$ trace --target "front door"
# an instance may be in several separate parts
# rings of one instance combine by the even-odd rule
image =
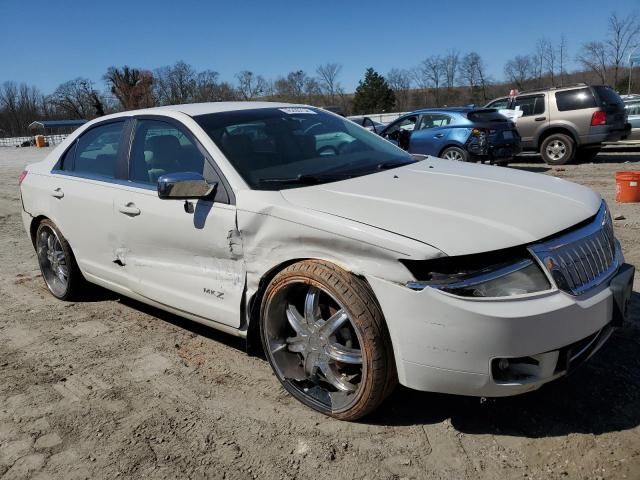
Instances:
[[[523,111],[522,116],[517,119],[516,124],[517,130],[521,137],[521,141],[523,148],[536,148],[535,138],[538,138],[538,132],[548,125],[549,121],[548,108],[545,104],[545,94],[538,94],[536,95],[530,95],[518,96],[513,103],[511,108]]]
[[[245,271],[236,228],[236,210],[207,153],[185,127],[175,121],[141,118],[136,120],[129,162],[129,186],[119,191],[114,203],[114,210],[120,241],[118,261],[126,272],[131,290],[154,301],[208,320],[235,327],[240,327],[240,307],[245,281]],[[157,193],[157,178],[165,174],[176,172],[200,172],[209,182],[219,182],[214,201],[160,200]]]

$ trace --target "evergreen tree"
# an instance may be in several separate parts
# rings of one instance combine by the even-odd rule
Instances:
[[[379,74],[371,68],[367,68],[364,79],[360,81],[355,93],[353,107],[354,113],[367,113],[386,112],[391,110],[395,104],[395,97],[394,93],[383,76]]]

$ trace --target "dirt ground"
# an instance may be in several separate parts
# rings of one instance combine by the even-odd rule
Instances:
[[[48,293],[39,274],[34,251],[21,225],[17,178],[24,165],[43,157],[47,150],[3,148],[0,152],[0,471],[1,480],[20,478],[105,478],[352,479],[564,479],[640,479],[640,280],[636,278],[632,321],[616,333],[592,361],[569,378],[547,386],[537,392],[508,399],[486,400],[398,390],[378,412],[359,423],[338,422],[309,410],[289,397],[278,384],[265,359],[247,356],[239,340],[98,289],[83,303],[58,302]],[[594,162],[550,169],[533,156],[513,166],[576,181],[598,190],[623,219],[614,223],[628,261],[640,266],[640,204],[615,204],[614,171],[640,168],[640,152],[600,154]]]

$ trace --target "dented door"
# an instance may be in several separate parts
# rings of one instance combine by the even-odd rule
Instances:
[[[136,293],[160,303],[203,318],[238,328],[240,324],[239,310],[245,281],[244,265],[239,237],[236,230],[236,209],[234,205],[205,201],[160,200],[154,190],[130,187],[120,190],[114,206],[116,221],[121,238],[116,260],[127,274],[130,289]]]

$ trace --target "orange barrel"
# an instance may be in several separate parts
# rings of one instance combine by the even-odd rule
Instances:
[[[36,146],[40,148],[45,147],[45,137],[42,135],[37,135],[36,134],[35,139]]]
[[[616,172],[616,201],[622,203],[640,202],[640,171],[623,171],[619,172]]]

